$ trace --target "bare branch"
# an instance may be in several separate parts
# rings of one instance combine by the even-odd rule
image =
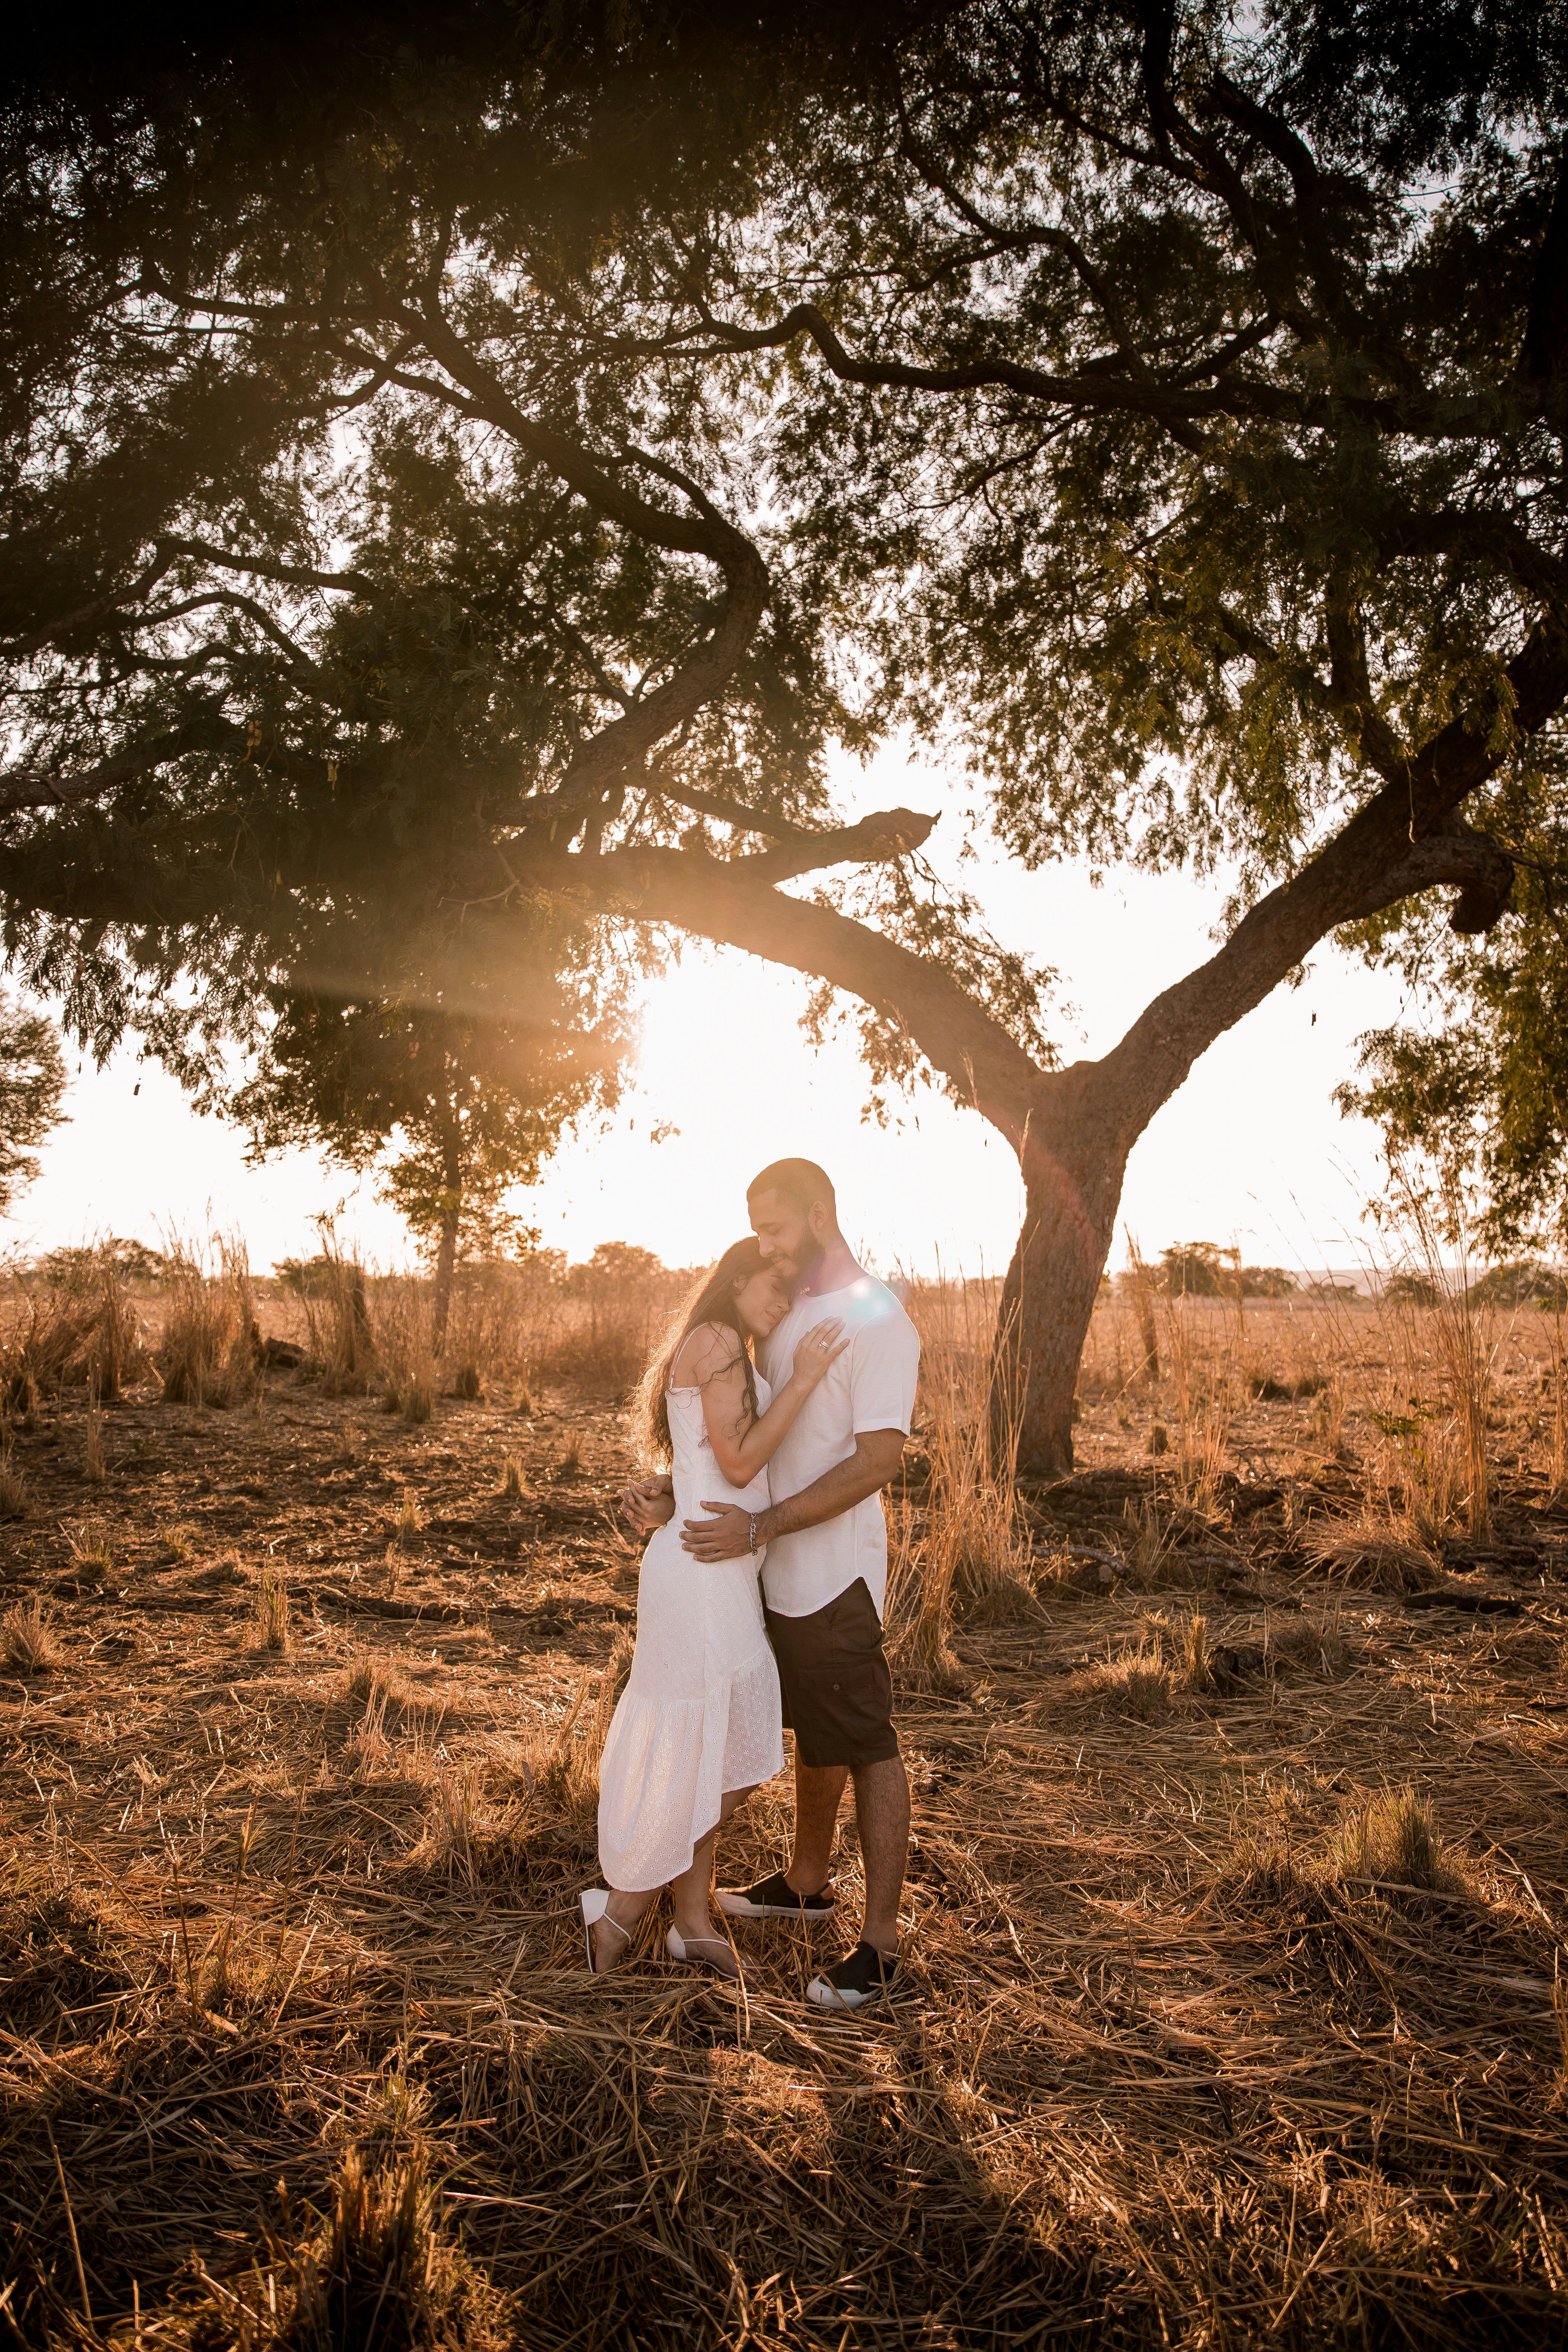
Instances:
[[[787,845],[726,862],[727,868],[772,884],[837,864],[881,862],[910,853],[921,847],[938,821],[934,817],[903,808],[868,816],[853,826],[804,835]]]
[[[0,775],[0,814],[38,807],[66,807],[91,800],[112,788],[167,763],[206,739],[195,728],[187,728],[172,732],[73,774],[51,777],[21,770]]]
[[[369,599],[381,596],[385,591],[367,575],[355,571],[330,572],[305,566],[289,564],[262,556],[237,554],[195,540],[178,539],[166,542],[175,552],[200,559],[218,566],[292,585],[354,594]]]
[[[22,659],[90,621],[133,602],[148,592],[167,572],[174,559],[165,541],[142,572],[122,590],[108,591],[36,630],[5,642],[0,650],[9,658]]]
[[[1042,1077],[1025,1049],[933,959],[920,955],[830,908],[781,894],[758,877],[762,860],[721,861],[679,850],[643,850],[562,857],[540,870],[540,886],[603,913],[641,922],[666,923],[829,982],[900,1022],[933,1066],[1021,1150]],[[866,824],[903,823],[924,828],[929,821],[899,811]]]

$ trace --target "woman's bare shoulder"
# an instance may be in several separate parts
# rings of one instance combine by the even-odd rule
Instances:
[[[730,1368],[739,1369],[740,1345],[734,1332],[723,1326],[710,1323],[699,1326],[680,1345],[671,1367],[671,1385],[701,1387]]]

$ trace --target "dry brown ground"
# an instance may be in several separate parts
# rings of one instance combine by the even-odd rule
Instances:
[[[807,2010],[800,1990],[833,1936],[743,1930],[762,1976],[746,1999],[665,1966],[659,1940],[609,1982],[584,1975],[574,1895],[594,1875],[587,1744],[603,1712],[598,1677],[635,1603],[635,1563],[605,1508],[626,1457],[620,1406],[561,1389],[524,1419],[504,1403],[443,1401],[422,1429],[291,1377],[224,1414],[156,1403],[153,1386],[102,1416],[106,1475],[85,1480],[80,1402],[50,1402],[15,1438],[31,1510],[0,1533],[5,1604],[42,1601],[59,1654],[52,1672],[0,1678],[0,2311],[24,2343],[808,2347],[1561,2343],[1568,2263],[1561,1952],[1568,1913],[1568,1694],[1562,1676],[1568,1516],[1544,1477],[1545,1326],[1502,1337],[1490,1445],[1500,1492],[1487,1540],[1433,1545],[1424,1573],[1392,1551],[1324,1557],[1314,1538],[1387,1507],[1397,1450],[1364,1412],[1409,1367],[1373,1316],[1198,1318],[1158,1391],[1137,1382],[1132,1323],[1108,1308],[1089,1357],[1078,1476],[1024,1499],[1039,1598],[1005,1623],[957,1622],[958,1687],[905,1700],[900,1719],[917,1795],[904,1992],[893,2011],[858,2022]],[[1346,1827],[1382,1789],[1408,1787],[1432,1809],[1451,1862],[1436,1892],[1367,1885],[1347,1863]],[[774,1788],[728,1846],[724,1869],[744,1880],[779,1858],[787,1809]],[[264,1577],[288,1591],[288,1649],[263,1647]],[[847,1822],[837,1881],[854,1917],[858,1864]],[[1314,1393],[1258,1401],[1253,1374]],[[928,1507],[916,1459],[907,1524]],[[526,1492],[499,1492],[514,1453]]]

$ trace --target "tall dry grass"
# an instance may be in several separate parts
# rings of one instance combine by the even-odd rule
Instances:
[[[1562,1304],[1555,1303],[1549,1329],[1552,1410],[1547,1475],[1551,1496],[1554,1502],[1568,1497],[1568,1347]]]
[[[1026,1617],[1036,1607],[1028,1533],[1019,1512],[1016,1485],[1016,1413],[1005,1397],[999,1412],[993,1409],[992,1365],[998,1297],[994,1284],[936,1281],[910,1284],[905,1303],[921,1338],[921,1358],[916,1427],[927,1471],[923,1496],[900,1496],[889,1517],[889,1581],[886,1618],[893,1663],[906,1685],[929,1691],[951,1687],[962,1677],[950,1638],[955,1615],[984,1623]]]
[[[415,1276],[382,1276],[373,1286],[371,1314],[379,1378],[385,1409],[418,1424],[430,1421],[441,1386],[441,1370],[433,1342],[435,1296],[433,1281]]]
[[[52,1673],[63,1662],[63,1654],[52,1633],[39,1600],[36,1596],[28,1601],[14,1603],[0,1618],[0,1664],[16,1675],[43,1675]]]
[[[230,1235],[201,1244],[174,1236],[166,1253],[163,1328],[154,1357],[165,1402],[227,1409],[252,1397],[257,1388],[258,1323],[244,1243]]]
[[[106,1249],[73,1252],[41,1275],[12,1269],[0,1301],[0,1403],[10,1413],[30,1412],[43,1397],[76,1387],[88,1388],[101,1403],[114,1402],[144,1371],[148,1356],[140,1317],[125,1273]]]
[[[339,1244],[329,1223],[322,1223],[322,1250],[310,1264],[291,1269],[290,1286],[300,1297],[313,1372],[329,1393],[362,1394],[379,1389],[388,1408],[416,1421],[428,1420],[439,1395],[472,1400],[499,1397],[530,1412],[541,1382],[625,1391],[635,1386],[690,1282],[688,1272],[663,1267],[647,1253],[606,1244],[584,1265],[568,1268],[557,1254],[462,1266],[455,1274],[447,1327],[439,1350],[435,1344],[434,1282],[429,1276],[369,1271]]]
[[[1200,1509],[1218,1498],[1229,1473],[1290,1466],[1309,1477],[1341,1471],[1360,1481],[1364,1505],[1354,1527],[1346,1526],[1345,1566],[1359,1580],[1424,1581],[1446,1543],[1486,1539],[1500,1464],[1533,1471],[1557,1496],[1568,1492],[1568,1329],[1550,1281],[1512,1297],[1472,1264],[1472,1242],[1458,1204],[1394,1180],[1375,1249],[1363,1253],[1360,1285],[1351,1289],[1304,1280],[1294,1293],[1240,1300],[1229,1295],[1173,1299],[1152,1287],[1137,1264],[1103,1291],[1085,1345],[1079,1391],[1088,1405],[1113,1404],[1122,1431],[1147,1415],[1146,1450]],[[1159,1379],[1145,1379],[1138,1317],[1143,1309],[1158,1319]],[[1293,1414],[1264,1431],[1248,1419],[1254,1401],[1294,1406]]]
[[[341,1248],[331,1219],[321,1220],[322,1248],[315,1260],[297,1269],[290,1286],[300,1297],[305,1319],[308,1357],[327,1395],[365,1395],[374,1382],[376,1368],[376,1342],[370,1310],[365,1270],[359,1261]]]

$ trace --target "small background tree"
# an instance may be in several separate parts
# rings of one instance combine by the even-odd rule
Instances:
[[[233,1098],[232,1111],[251,1128],[253,1160],[300,1144],[319,1146],[341,1164],[361,1172],[380,1166],[380,1194],[403,1215],[436,1273],[432,1343],[438,1353],[445,1339],[456,1266],[463,1255],[494,1255],[535,1238],[503,1204],[509,1189],[532,1183],[571,1119],[592,1103],[614,1098],[615,1047],[532,1033],[520,1024],[394,1003],[346,1004],[292,996],[283,1003],[258,1075]]]
[[[0,1214],[8,1214],[16,1198],[37,1173],[37,1151],[61,1118],[67,1076],[58,1033],[47,1017],[26,1011],[10,995],[0,992]]]

